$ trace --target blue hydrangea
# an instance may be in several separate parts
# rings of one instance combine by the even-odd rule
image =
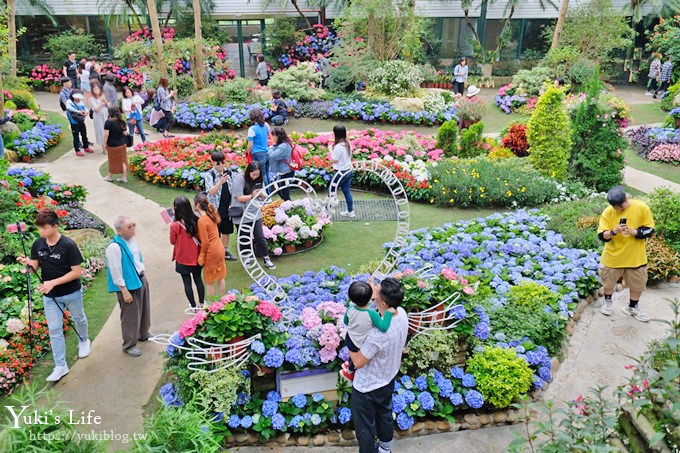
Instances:
[[[241,405],[247,404],[247,403],[251,401],[251,396],[244,392],[239,392],[237,396],[236,403],[236,404]]]
[[[252,417],[247,415],[242,418],[240,423],[241,427],[247,429],[251,427],[253,423]]]
[[[311,423],[315,426],[317,426],[322,423],[321,422],[322,420],[320,415],[318,414],[312,414],[310,418]]]
[[[212,422],[218,422],[222,421],[224,417],[224,413],[222,412],[214,412],[214,416],[212,420]]]
[[[312,394],[312,400],[315,402],[319,402],[323,400],[324,400],[324,395],[321,393],[317,393],[319,392]]]
[[[466,308],[462,305],[456,305],[451,309],[450,313],[457,319],[464,319],[467,315]]]
[[[398,414],[396,419],[399,429],[404,431],[409,429],[413,426],[414,422],[414,418],[410,416],[405,412],[402,412]]]
[[[538,374],[541,378],[542,380],[546,381],[550,381],[551,377],[551,368],[549,367],[543,366],[538,369]]]
[[[534,390],[540,390],[543,386],[545,383],[545,381],[538,375],[534,374],[533,377],[533,386]]]
[[[305,395],[303,394],[295,394],[291,399],[292,403],[297,407],[300,408],[304,408],[307,403],[307,399]]]
[[[462,382],[463,386],[470,388],[475,386],[476,382],[474,376],[470,374],[466,373],[465,373],[462,378]]]
[[[455,406],[459,406],[463,404],[463,397],[460,393],[456,392],[457,393],[452,393],[449,398],[450,402]]]
[[[435,402],[433,396],[428,392],[423,392],[418,395],[418,399],[421,403],[421,407],[426,410],[432,410],[434,407]]]
[[[451,368],[451,376],[457,379],[462,379],[465,373],[464,372],[462,368],[458,367],[455,367]]]
[[[260,340],[256,340],[251,343],[251,349],[257,354],[263,354],[265,351],[265,347],[263,343],[264,342],[258,341]]]
[[[485,340],[489,338],[491,329],[490,328],[489,324],[485,322],[479,322],[474,328],[474,335],[481,340]]]
[[[351,420],[352,412],[351,414],[351,409],[346,407],[342,407],[344,408],[340,408],[338,418],[341,424],[346,424]]]
[[[278,392],[274,391],[269,391],[267,394],[267,395],[266,399],[273,402],[278,403],[282,401],[281,396]]]
[[[279,408],[278,403],[272,401],[266,400],[265,400],[262,405],[262,415],[266,417],[270,417],[274,414],[277,413]]]
[[[399,413],[405,410],[407,406],[407,404],[403,396],[404,395],[397,394],[393,394],[392,401],[392,409],[394,413]]]
[[[165,406],[170,407],[179,407],[183,405],[182,401],[180,399],[175,386],[173,383],[167,383],[161,387],[159,392]]]
[[[473,390],[469,390],[465,396],[465,401],[467,405],[474,409],[478,409],[482,407],[484,403],[484,399],[480,392]]]
[[[411,377],[406,375],[403,375],[401,379],[401,383],[405,389],[412,389],[413,387],[413,382]]]
[[[267,367],[272,368],[277,368],[281,367],[284,361],[284,356],[281,350],[275,347],[273,347],[267,351],[264,357],[264,362]]]
[[[288,426],[294,429],[299,430],[303,425],[304,427],[304,419],[303,417],[299,415],[295,415],[290,421],[288,424]]]
[[[416,397],[415,394],[411,391],[410,390],[406,390],[403,394],[404,399],[408,405],[415,401]]]
[[[234,429],[239,427],[241,422],[239,416],[234,414],[235,415],[231,415],[229,419],[228,424],[229,427]]]
[[[277,413],[272,416],[272,428],[276,430],[280,430],[284,428],[285,424],[285,418],[282,414],[278,413]]]
[[[448,398],[452,393],[454,388],[453,383],[448,379],[440,379],[437,384],[439,387],[439,395],[444,398]]]
[[[415,379],[415,384],[418,389],[418,390],[422,391],[426,389],[428,385],[427,380],[425,376],[420,376]]]

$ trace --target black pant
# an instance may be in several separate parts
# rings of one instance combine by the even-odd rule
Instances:
[[[649,78],[648,83],[647,91],[651,92],[656,90],[658,87],[658,83],[656,79],[654,78]]]
[[[360,453],[375,453],[376,435],[381,442],[391,442],[393,438],[392,397],[394,389],[394,379],[390,383],[378,389],[366,393],[362,393],[353,388],[351,396],[351,408],[354,421],[356,436],[359,443]]]
[[[664,93],[667,89],[670,83],[670,81],[671,80],[661,81],[659,87],[655,90],[654,95],[655,98],[659,92]]]
[[[358,348],[352,340],[349,334],[350,333],[347,333],[345,339],[345,346],[352,352],[359,352],[360,349]],[[353,373],[356,369],[351,358],[351,356],[348,361],[349,363],[349,370]]]
[[[458,82],[454,80],[453,83],[453,88],[452,90],[454,94],[464,94],[464,90],[465,82]]]
[[[204,304],[205,296],[205,287],[202,278],[201,273],[201,269],[198,270],[191,273],[180,274],[182,279],[185,293],[189,301],[191,307],[195,307],[196,304],[191,280],[193,276],[193,280],[196,286],[199,298],[199,304],[202,305]]]
[[[268,248],[266,239],[263,232],[263,226],[262,219],[258,219],[255,223],[253,229],[254,249],[256,258],[264,258],[269,256]],[[240,250],[242,250],[242,247],[239,243]]]
[[[76,152],[80,150],[89,146],[89,142],[86,129],[85,122],[77,122],[76,123],[70,122],[73,139],[73,145]],[[82,136],[82,148],[80,139]]]
[[[285,201],[289,201],[291,200],[290,195],[290,189],[287,187],[280,191],[280,195],[283,200]],[[295,173],[296,172],[292,171],[290,172],[279,176],[278,181],[281,181],[288,178],[293,178]]]
[[[165,116],[163,120],[164,120],[162,127],[159,128],[161,132],[169,132],[172,127],[174,126],[175,120],[173,114],[171,110],[163,110],[164,116]]]

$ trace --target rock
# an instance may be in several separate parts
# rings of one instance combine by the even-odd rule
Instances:
[[[469,423],[465,422],[464,422],[460,424],[460,429],[462,430],[466,430],[470,428],[470,427]]]
[[[490,423],[490,418],[488,414],[483,414],[479,416],[479,421],[482,425],[486,425]]]
[[[509,410],[507,413],[506,419],[508,423],[516,423],[518,418],[517,416],[517,412],[512,410]]]
[[[21,131],[18,126],[14,123],[10,121],[1,125],[0,126],[0,135],[8,135],[15,132],[19,134],[21,133]]]
[[[399,438],[406,437],[409,435],[409,431],[407,430],[403,431],[398,429],[394,430],[396,431],[397,435]]]
[[[234,435],[234,438],[237,443],[245,443],[248,439],[248,434],[244,433],[238,433]]]
[[[78,229],[76,230],[68,230],[65,234],[74,241],[75,241],[79,248],[82,248],[83,244],[89,240],[98,239],[104,237],[100,231],[93,229]]]
[[[495,424],[501,424],[505,423],[506,419],[506,414],[502,412],[497,412],[499,413],[494,413],[492,417]]]
[[[479,423],[479,419],[477,415],[473,414],[466,414],[464,417],[465,422],[466,422],[471,425],[473,424],[477,424]]]
[[[579,314],[582,314],[587,306],[588,304],[588,303],[584,301],[580,301],[577,305],[576,310]]]
[[[425,422],[425,429],[430,431],[435,429],[435,425],[434,421],[428,420],[426,421]]]
[[[591,304],[594,300],[594,298],[592,294],[591,294],[589,295],[588,295],[586,299],[585,299],[588,304]]]
[[[312,441],[312,442],[314,446],[323,446],[326,442],[326,436],[323,434],[319,434],[315,436],[314,437]]]
[[[422,431],[424,427],[424,423],[420,422],[416,422],[411,428],[410,431],[414,433],[416,433]]]
[[[290,433],[282,433],[282,434],[276,437],[276,442],[281,445],[286,445],[290,437]]]
[[[353,440],[355,439],[355,435],[353,431],[349,430],[343,430],[341,434],[342,438],[346,440]]]
[[[670,276],[669,278],[669,282],[672,283],[676,283],[680,282],[680,277],[678,276]]]
[[[461,428],[461,424],[459,423],[455,423],[451,425],[451,430],[454,431],[459,431]]]
[[[340,438],[340,433],[339,433],[335,431],[330,431],[327,435],[328,442],[332,443],[336,443],[339,442]]]
[[[440,431],[449,431],[451,428],[451,423],[447,421],[441,421],[441,420],[436,422],[436,428]]]
[[[259,438],[257,434],[253,433],[249,433],[248,436],[248,443],[253,444],[257,444],[259,440]]]
[[[396,97],[392,99],[391,104],[397,109],[411,112],[415,112],[424,110],[424,103],[423,99],[418,98]]]
[[[569,336],[572,336],[573,334],[573,326],[572,324],[568,324],[566,327],[566,331]]]
[[[551,375],[552,373],[553,377],[558,370],[560,365],[560,361],[556,358],[552,358],[551,361]]]
[[[300,446],[308,446],[310,440],[308,436],[302,436],[298,438],[297,439],[297,444]]]
[[[234,443],[234,436],[232,435],[230,435],[226,437],[225,441],[227,445],[230,445]]]
[[[579,321],[581,317],[581,314],[579,312],[575,311],[573,314],[572,319],[575,321]]]
[[[597,293],[599,298],[604,296],[604,288],[599,288]]]

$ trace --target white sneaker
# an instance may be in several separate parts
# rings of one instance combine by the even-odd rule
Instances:
[[[606,315],[607,316],[611,316],[612,312],[612,301],[608,301],[605,299],[602,306],[600,310],[602,314]]]
[[[632,307],[627,306],[622,309],[622,313],[632,316],[636,319],[641,322],[648,322],[650,317],[643,312],[638,308],[636,307],[634,308]]]
[[[53,371],[46,379],[47,382],[55,382],[59,381],[62,377],[69,373],[69,368],[66,366],[57,366],[59,367],[55,367]]]
[[[90,355],[91,351],[91,343],[89,339],[87,339],[87,340],[83,342],[79,342],[78,347],[79,351],[78,356],[80,358],[84,358]]]
[[[263,259],[264,266],[271,270],[275,270],[276,269],[276,265],[273,263],[269,257],[267,257]]]
[[[652,93],[648,91],[646,93],[645,91],[645,96],[652,96]]]
[[[340,213],[340,215],[344,217],[355,218],[356,216],[355,212],[354,211],[350,212],[349,211],[345,211]]]

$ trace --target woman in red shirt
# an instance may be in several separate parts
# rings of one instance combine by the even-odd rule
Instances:
[[[176,262],[176,272],[181,275],[185,292],[191,307],[196,307],[193,288],[191,281],[192,277],[197,289],[199,300],[198,308],[203,306],[205,298],[205,287],[201,275],[202,267],[198,263],[198,258],[200,251],[200,243],[198,237],[197,217],[193,210],[189,200],[183,196],[175,197],[173,205],[175,219],[170,228],[170,242],[174,246],[172,260]]]

